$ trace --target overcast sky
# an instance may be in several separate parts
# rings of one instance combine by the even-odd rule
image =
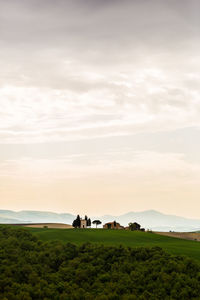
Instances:
[[[0,0],[0,209],[28,209],[91,214],[118,214],[130,211],[154,209],[167,213],[200,218],[200,66],[200,2],[195,0],[58,0]]]

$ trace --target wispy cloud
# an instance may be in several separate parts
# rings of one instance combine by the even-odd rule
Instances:
[[[106,136],[134,134],[140,132],[149,132],[163,130],[174,130],[178,128],[200,125],[199,121],[200,101],[199,102],[200,91],[199,87],[190,89],[186,84],[187,74],[181,75],[178,83],[175,77],[173,83],[170,74],[166,74],[159,70],[151,70],[144,70],[143,75],[131,77],[126,74],[128,78],[124,81],[123,76],[113,76],[112,80],[108,77],[103,86],[90,89],[89,78],[87,83],[88,87],[87,91],[81,93],[70,89],[51,89],[9,86],[2,87],[0,90],[0,116],[1,120],[0,127],[0,131],[1,143],[27,143],[51,141],[86,139]]]

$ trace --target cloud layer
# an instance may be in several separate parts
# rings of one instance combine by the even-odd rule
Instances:
[[[197,1],[166,1],[162,3],[158,1],[108,1],[71,1],[50,1],[43,3],[39,1],[0,1],[1,41],[0,53],[2,58],[0,76],[0,135],[1,143],[28,143],[65,140],[74,140],[117,135],[127,135],[145,131],[168,130],[190,126],[199,126],[200,93],[199,82],[200,53],[199,30],[199,19],[196,12],[200,5]]]

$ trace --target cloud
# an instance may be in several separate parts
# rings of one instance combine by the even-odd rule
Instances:
[[[200,104],[199,100],[200,90],[197,86],[191,89],[186,86],[187,74],[183,74],[178,79],[169,77],[172,74],[166,74],[158,69],[154,70],[150,69],[141,71],[137,74],[133,74],[126,78],[127,75],[116,75],[111,78],[105,78],[99,87],[99,78],[93,80],[92,86],[89,85],[90,79],[84,76],[85,83],[89,88],[81,92],[79,90],[71,89],[59,89],[7,86],[0,88],[0,116],[1,120],[0,127],[0,131],[1,143],[31,143],[52,141],[65,141],[96,138],[100,137],[122,135],[129,135],[141,132],[153,132],[163,130],[173,130],[180,128],[194,126],[199,127],[199,114]]]
[[[174,130],[178,128],[193,126],[199,127],[200,90],[199,85],[200,50],[198,9],[200,5],[198,1],[172,1],[160,2],[155,0],[147,1],[84,1],[60,1],[17,1],[0,1],[1,36],[0,53],[1,57],[0,84],[0,143],[28,143],[81,140],[114,136],[130,135],[141,132],[153,132],[161,130]]]
[[[88,87],[84,82],[83,78],[79,78],[81,74],[90,72],[102,75],[110,78],[112,74],[123,72],[129,76],[131,70],[149,68],[157,65],[172,72],[188,68],[194,68],[199,69],[199,19],[197,14],[200,4],[196,1],[174,1],[160,2],[155,0],[145,1],[100,1],[96,0],[90,1],[50,1],[41,4],[41,1],[10,1],[0,1],[1,37],[1,45],[0,50],[1,58],[1,84],[63,88],[70,86],[81,90]]]

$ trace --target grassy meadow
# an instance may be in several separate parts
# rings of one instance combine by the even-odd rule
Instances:
[[[80,245],[86,242],[102,244],[109,246],[115,246],[119,245],[135,247],[151,247],[158,246],[162,248],[168,252],[172,254],[184,255],[200,261],[200,242],[186,240],[170,237],[160,235],[153,233],[148,232],[144,232],[117,230],[90,229],[62,229],[28,228],[28,230],[35,234],[43,241],[58,240],[65,242],[75,243],[73,244]]]

